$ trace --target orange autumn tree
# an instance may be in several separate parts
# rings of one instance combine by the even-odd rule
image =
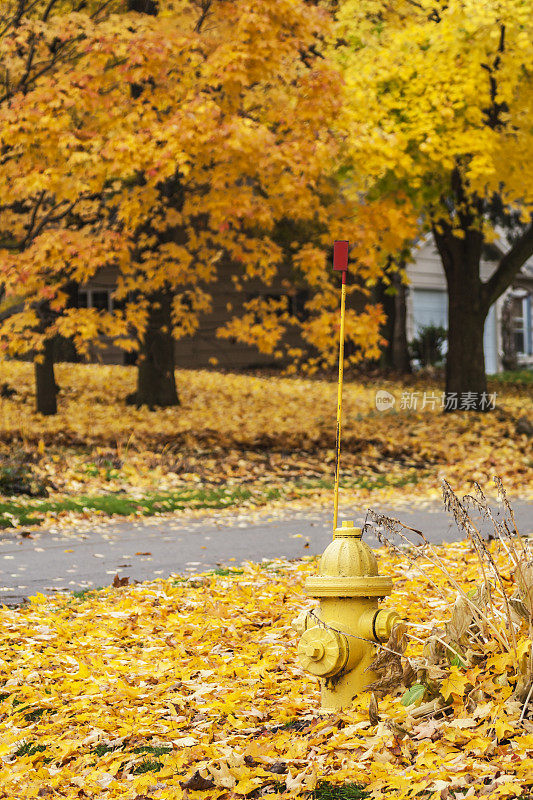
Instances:
[[[201,312],[209,308],[211,288],[217,277],[217,266],[222,257],[231,261],[238,287],[255,278],[269,285],[285,259],[316,292],[311,322],[304,324],[304,334],[313,345],[331,352],[331,332],[336,318],[337,296],[332,292],[325,258],[333,238],[347,237],[360,243],[361,260],[356,270],[361,277],[380,269],[372,249],[378,236],[356,216],[356,205],[343,197],[328,175],[338,166],[342,142],[333,127],[342,102],[342,86],[337,69],[319,52],[331,25],[330,17],[313,3],[278,0],[262,3],[204,0],[198,3],[151,4],[135,23],[145,46],[167,47],[168,74],[154,72],[152,59],[138,69],[133,99],[125,88],[112,102],[116,108],[125,103],[137,137],[144,126],[145,139],[137,151],[146,162],[137,183],[125,188],[118,201],[118,217],[136,243],[128,268],[120,271],[118,297],[134,297],[129,306],[137,316],[136,326],[142,341],[136,400],[151,405],[168,405],[178,401],[174,378],[174,339],[195,332]],[[274,353],[288,324],[297,324],[280,302],[254,300],[245,305],[245,315],[233,320],[220,332]],[[371,309],[348,324],[362,354],[376,354],[380,314]],[[295,245],[290,253],[279,243],[279,225],[293,225]],[[389,225],[385,237],[396,247],[406,232]],[[296,234],[297,227],[312,231],[312,240],[303,242]]]
[[[117,334],[134,331],[141,346],[136,402],[159,406],[176,403],[173,338],[194,333],[201,313],[208,308],[220,258],[230,259],[240,280],[258,278],[268,284],[288,254],[276,240],[277,225],[289,220],[313,230],[312,241],[298,242],[289,255],[295,269],[316,291],[304,333],[312,345],[329,354],[339,295],[330,279],[326,255],[334,237],[358,242],[354,272],[363,282],[375,279],[382,267],[384,252],[401,244],[407,229],[395,225],[396,213],[386,200],[357,214],[357,205],[344,197],[330,177],[340,163],[342,143],[334,127],[343,100],[340,74],[320,52],[331,18],[313,3],[273,0],[259,4],[226,0],[149,3],[129,1],[102,22],[70,63],[54,77],[55,84],[40,83],[5,115],[12,138],[12,181],[17,164],[27,163],[19,194],[39,192],[43,162],[54,187],[54,202],[68,190],[70,200],[93,217],[87,220],[78,212],[53,221],[27,248],[4,259],[4,273],[10,270],[12,291],[21,279],[26,287],[24,309],[11,318],[9,329],[18,343],[35,327],[31,314],[37,297],[46,296],[56,315],[51,333],[88,331],[87,310],[68,308],[67,279],[80,283],[111,257],[119,270],[117,297],[126,301],[126,313],[115,313],[108,327]],[[253,323],[232,321],[233,334],[269,350],[277,345],[287,324],[297,322],[270,305],[255,303]],[[379,336],[380,309],[369,309],[361,316],[350,315],[348,326],[361,354],[375,354]],[[50,250],[46,238],[68,243],[73,235],[84,240],[77,248]],[[37,114],[45,92],[52,93],[55,116]],[[48,153],[47,133],[58,128],[65,144]],[[33,116],[35,124],[20,137],[20,120]],[[94,235],[111,251],[108,258],[94,244]],[[99,314],[91,330],[104,323]]]
[[[58,334],[73,336],[79,349],[98,334],[116,328],[116,319],[74,308],[76,287],[93,275],[97,265],[119,256],[122,242],[106,224],[101,210],[106,182],[105,164],[97,171],[97,154],[84,143],[94,143],[93,123],[94,93],[85,92],[83,104],[74,97],[84,85],[84,56],[97,45],[99,28],[121,4],[112,0],[89,0],[83,4],[72,0],[21,0],[3,3],[0,12],[0,252],[0,352],[13,355],[34,353],[38,410],[44,413],[56,412],[56,386],[53,365],[53,343]]]

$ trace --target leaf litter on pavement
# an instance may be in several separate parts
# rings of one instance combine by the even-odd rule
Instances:
[[[1,610],[2,638],[0,649],[0,797],[9,800],[37,797],[155,799],[257,797],[270,794],[292,797],[307,796],[319,786],[357,785],[374,798],[520,797],[532,789],[533,777],[533,704],[531,700],[531,621],[533,577],[525,560],[518,577],[501,537],[484,546],[483,559],[495,568],[484,572],[473,536],[464,542],[414,549],[403,542],[378,552],[380,573],[392,575],[395,587],[387,605],[396,607],[405,621],[376,655],[374,688],[358,697],[351,708],[331,716],[319,714],[319,684],[300,669],[296,656],[297,635],[291,620],[315,603],[304,594],[304,579],[317,568],[314,560],[247,564],[230,571],[118,586],[66,598],[36,596],[25,607]],[[504,610],[508,595],[516,605],[511,632]],[[377,518],[382,526],[393,522]]]

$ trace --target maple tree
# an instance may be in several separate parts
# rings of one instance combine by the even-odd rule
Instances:
[[[260,4],[205,1],[197,4],[160,4],[142,25],[159,41],[163,29],[169,52],[166,57],[168,73],[155,76],[150,61],[137,80],[135,96],[145,128],[158,138],[160,147],[146,162],[141,183],[126,191],[118,213],[122,223],[134,232],[135,256],[119,278],[118,296],[134,296],[142,342],[136,400],[151,405],[167,405],[177,401],[174,379],[174,340],[197,330],[199,314],[210,307],[210,289],[217,276],[217,264],[229,260],[237,288],[243,289],[249,279],[269,285],[288,260],[315,292],[310,321],[301,327],[310,344],[331,353],[338,298],[329,290],[326,258],[333,237],[350,236],[358,241],[357,285],[382,268],[383,258],[368,255],[370,239],[381,247],[397,247],[405,236],[405,229],[393,227],[389,235],[376,236],[329,176],[337,164],[341,145],[333,126],[342,100],[339,73],[318,51],[331,23],[328,14],[314,4],[274,2]],[[255,298],[219,333],[256,345],[262,352],[277,352],[287,325],[300,323],[288,314],[286,302]],[[348,330],[365,356],[378,352],[380,311],[369,307],[363,314],[350,316]],[[295,238],[288,249],[279,243],[279,227],[293,226]],[[302,242],[295,227],[305,227],[308,235]],[[387,202],[375,205],[387,215]]]
[[[100,209],[105,178],[105,160],[93,158],[94,170],[86,169],[91,152],[87,140],[94,144],[91,121],[95,93],[83,91],[84,103],[74,101],[87,84],[82,55],[94,52],[99,30],[120,3],[96,0],[81,3],[73,0],[15,0],[3,3],[0,13],[0,139],[2,147],[0,164],[0,278],[3,297],[1,343],[3,351],[12,354],[34,353],[38,410],[48,415],[56,412],[56,387],[53,364],[53,343],[58,334],[74,335],[77,346],[82,346],[99,331],[110,331],[111,320],[96,316],[92,310],[75,310],[76,286],[93,275],[97,264],[113,258],[117,246],[116,237],[102,225]]]
[[[73,26],[83,44],[59,71],[39,77],[30,90],[2,108],[1,131],[8,154],[0,179],[19,199],[17,208],[6,207],[3,228],[10,231],[16,223],[25,234],[2,252],[2,279],[13,297],[24,300],[23,309],[3,321],[4,346],[16,353],[32,348],[43,349],[57,333],[73,336],[81,350],[102,330],[127,347],[141,346],[136,397],[138,403],[168,405],[176,402],[173,339],[195,332],[199,315],[208,308],[220,258],[231,260],[237,283],[258,278],[268,285],[287,258],[315,293],[302,331],[309,344],[334,359],[338,293],[325,262],[332,239],[342,237],[357,242],[354,252],[355,287],[375,279],[382,270],[386,253],[399,247],[412,231],[387,198],[358,211],[331,177],[338,165],[341,145],[333,126],[343,100],[339,72],[318,50],[330,26],[330,15],[314,4],[273,0],[262,5],[204,0],[200,2],[120,3],[107,7],[103,20],[58,3],[53,21],[55,26]],[[251,342],[270,353],[276,349],[287,325],[299,322],[271,301],[254,300],[246,308],[244,318],[231,320],[224,333]],[[116,298],[125,302],[125,310],[109,314],[69,307],[69,287],[87,281],[101,265],[112,263],[119,269]],[[361,314],[349,313],[346,332],[357,344],[357,356],[378,354],[381,309],[370,306]],[[277,229],[282,224],[307,224],[315,233],[303,242],[296,237],[290,253],[276,241]],[[54,314],[39,328],[36,309],[44,306]],[[41,113],[46,99],[52,97],[53,115]]]
[[[533,54],[530,46],[533,22],[528,4],[518,0],[445,0],[403,0],[393,5],[383,0],[346,0],[339,4],[337,38],[334,51],[344,71],[349,107],[346,124],[350,137],[351,162],[356,186],[370,197],[397,190],[408,194],[419,215],[419,234],[431,231],[440,254],[448,286],[449,311],[446,389],[449,398],[473,391],[479,400],[486,391],[483,343],[484,322],[491,306],[511,283],[520,268],[533,253],[533,191],[527,168],[533,153],[531,111]],[[480,263],[487,245],[495,241],[503,250],[493,274],[486,280],[480,278]],[[521,221],[509,246],[498,221],[514,216]]]

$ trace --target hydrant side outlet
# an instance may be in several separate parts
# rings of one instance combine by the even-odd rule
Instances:
[[[389,594],[392,589],[392,579],[378,574],[376,557],[366,543],[361,541],[361,530],[349,522],[334,530],[334,541],[328,546],[321,557],[318,576],[309,576],[305,585],[307,594],[320,599],[320,613],[309,615],[298,646],[298,657],[303,668],[322,680],[321,707],[323,711],[337,711],[350,705],[354,697],[377,677],[368,669],[375,655],[375,643],[387,641],[394,625],[400,618],[396,611],[378,608],[378,599]]]
[[[345,636],[327,628],[316,626],[305,631],[300,640],[298,647],[298,654],[300,662],[306,671],[320,677],[327,677],[337,674],[342,671],[348,660],[348,645]]]

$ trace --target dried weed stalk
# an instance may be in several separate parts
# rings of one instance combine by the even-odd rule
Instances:
[[[501,481],[498,477],[496,481],[502,514],[496,516],[480,486],[474,483],[475,492],[460,499],[447,482],[443,482],[444,505],[452,514],[459,529],[464,531],[477,557],[479,565],[479,580],[474,589],[466,590],[460,585],[446,561],[421,532],[395,519],[369,510],[364,530],[372,529],[379,541],[409,564],[410,568],[419,572],[445,602],[450,603],[450,588],[456,593],[449,620],[442,628],[432,627],[426,634],[427,626],[410,623],[406,634],[411,640],[424,644],[423,657],[417,664],[400,665],[404,647],[399,648],[398,635],[387,646],[398,653],[395,658],[385,653],[379,655],[372,666],[381,677],[370,687],[376,691],[390,691],[393,681],[409,687],[404,699],[406,705],[431,699],[422,705],[442,710],[446,698],[440,692],[444,680],[449,676],[451,666],[464,671],[473,666],[483,666],[495,650],[508,655],[508,662],[514,673],[514,691],[510,699],[522,703],[520,722],[533,712],[533,646],[524,652],[524,640],[533,640],[533,555],[531,543],[519,535],[514,514]],[[510,576],[503,575],[491,550],[495,547],[501,549],[508,559]],[[472,509],[493,527],[487,539],[483,538],[479,526],[474,522]],[[438,569],[445,580],[441,581],[428,577],[427,562]],[[505,682],[508,676],[503,674],[494,678]]]

